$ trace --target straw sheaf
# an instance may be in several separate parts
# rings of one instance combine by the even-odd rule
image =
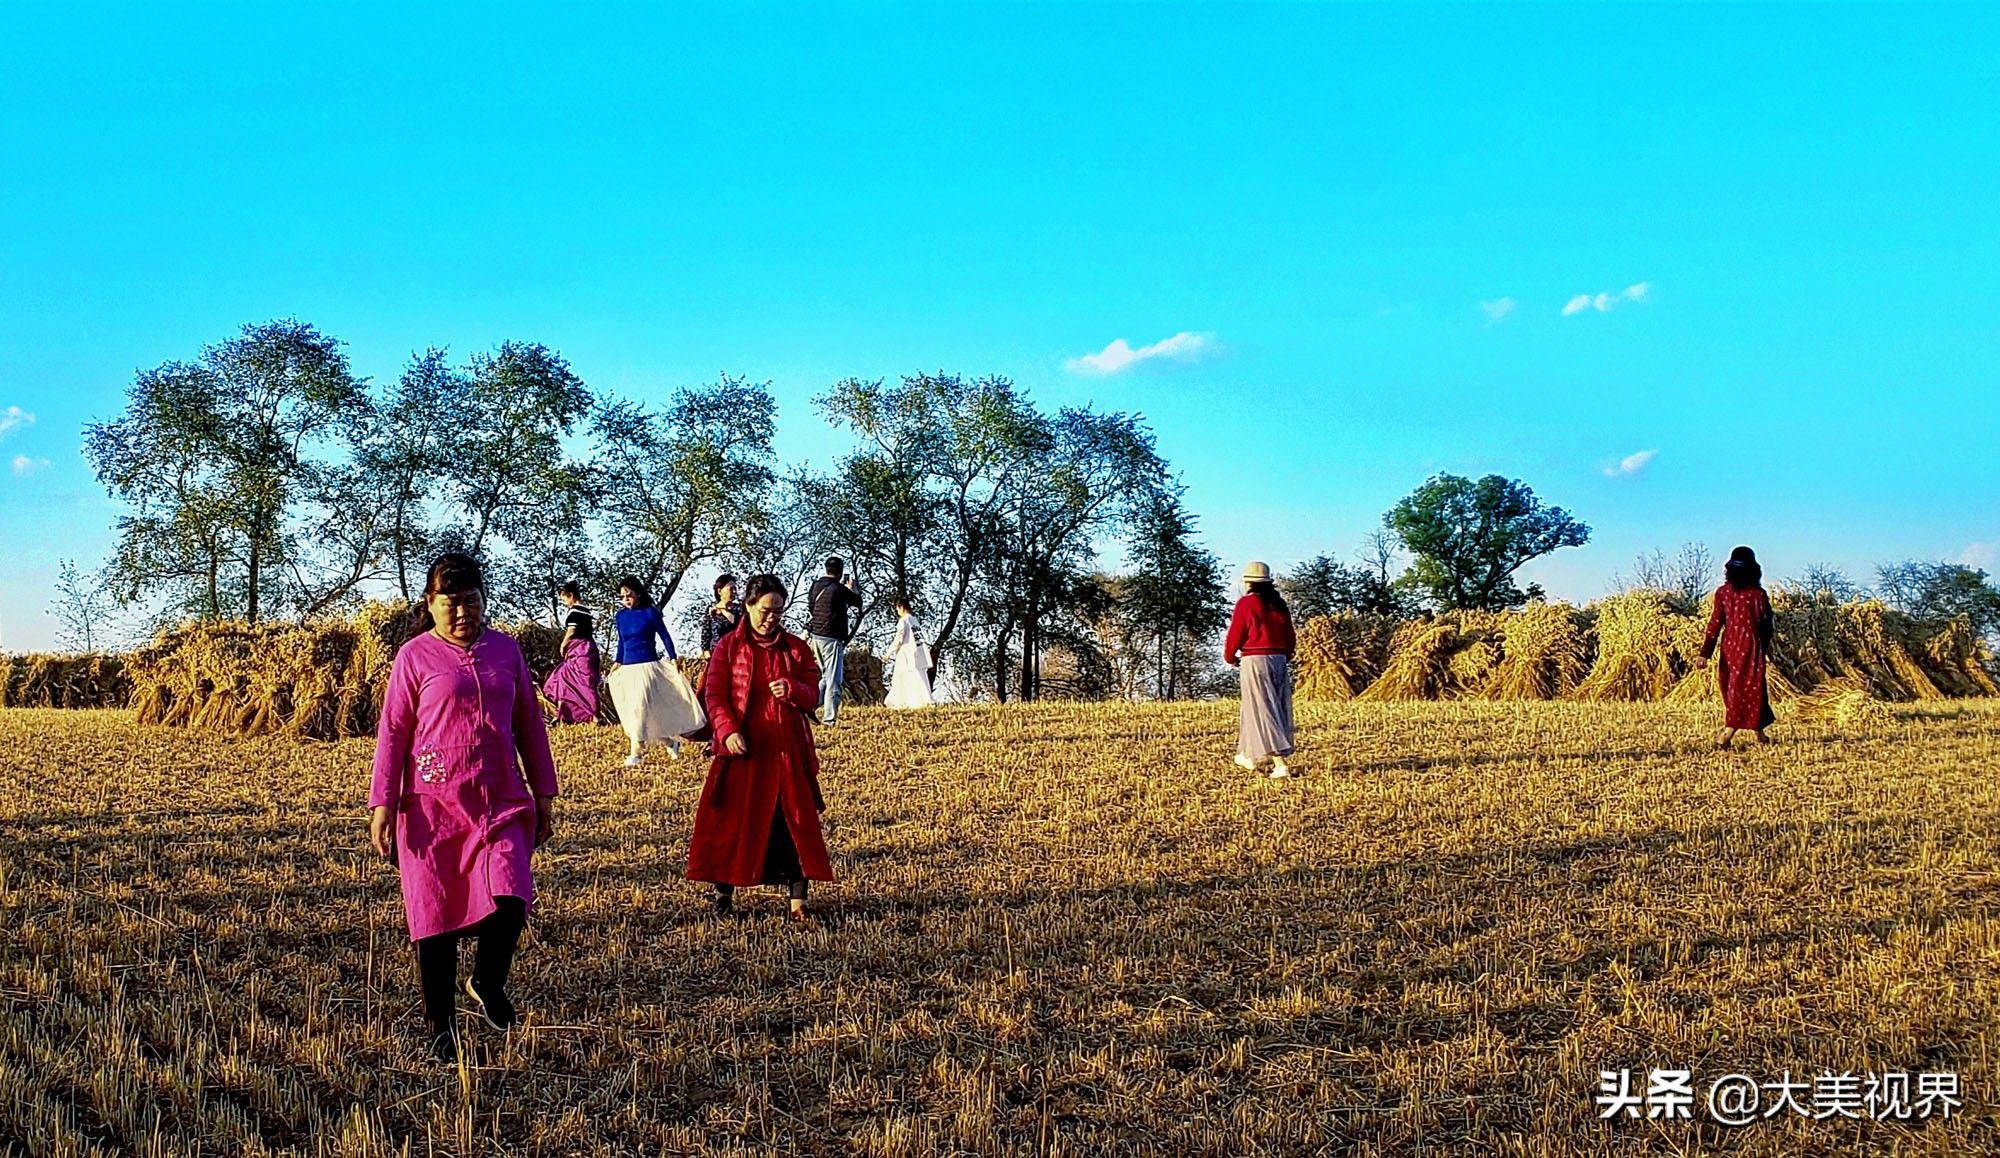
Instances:
[[[1507,700],[1554,700],[1571,694],[1588,674],[1590,662],[1589,621],[1585,615],[1569,605],[1544,603],[1505,616],[1500,623],[1501,653],[1499,663],[1480,691],[1481,698]]]
[[[1575,697],[1582,700],[1643,702],[1664,699],[1685,672],[1683,625],[1693,617],[1675,614],[1665,593],[1640,589],[1604,599],[1593,606],[1596,613],[1597,659],[1589,674],[1576,688]]]
[[[1300,628],[1294,655],[1295,693],[1302,700],[1341,701],[1353,699],[1380,675],[1388,663],[1397,622],[1384,616],[1345,612],[1308,619]]]
[[[1428,621],[1420,620],[1404,624],[1392,637],[1390,658],[1384,672],[1355,698],[1361,702],[1384,702],[1454,698],[1459,689],[1450,667],[1451,654],[1462,641],[1458,625],[1448,620]]]
[[[0,707],[79,709],[121,707],[130,699],[130,680],[122,657],[94,653],[65,655],[36,653],[20,656],[0,655]]]
[[[1798,699],[1793,705],[1790,714],[1797,721],[1827,724],[1840,731],[1873,731],[1893,723],[1893,717],[1881,700],[1872,694],[1868,682],[1859,676],[1849,676],[1829,681]]]

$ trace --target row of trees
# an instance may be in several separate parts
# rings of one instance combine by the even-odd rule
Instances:
[[[718,570],[778,572],[799,588],[828,553],[847,557],[866,595],[862,634],[887,635],[891,602],[902,592],[923,617],[938,654],[999,699],[1049,694],[1178,697],[1221,689],[1215,641],[1229,614],[1231,576],[1197,538],[1197,524],[1141,416],[1073,407],[1044,411],[1005,378],[920,373],[895,382],[842,380],[814,399],[819,414],[851,443],[825,471],[782,467],[773,451],[777,408],[768,385],[728,375],[647,403],[595,392],[545,345],[510,341],[457,365],[438,348],[415,355],[394,382],[378,387],[355,375],[338,341],[299,321],[278,320],[136,376],[121,416],[86,428],[86,452],[104,486],[126,505],[112,556],[94,573],[64,562],[55,609],[67,646],[98,646],[115,609],[137,609],[149,626],[186,619],[305,619],[344,612],[369,595],[417,596],[427,561],[443,549],[471,550],[486,563],[499,614],[540,619],[556,610],[558,586],[573,579],[602,607],[622,574],[638,574],[662,601],[698,618],[708,592],[683,590]],[[1518,607],[1542,592],[1514,581],[1524,562],[1588,540],[1589,528],[1515,479],[1437,476],[1394,505],[1353,564],[1321,554],[1281,579],[1298,619],[1347,609],[1405,616],[1426,609]],[[1881,571],[1884,598],[1919,614],[1968,614],[1984,632],[2000,627],[2000,596],[1971,568],[1910,563]],[[1635,581],[1697,599],[1715,579],[1713,559],[1693,547],[1639,559]],[[1856,586],[1819,568],[1807,584],[1847,595]],[[1125,572],[1105,573],[1099,549],[1122,542]]]
[[[730,376],[650,403],[594,393],[555,351],[511,341],[458,365],[437,348],[414,357],[395,382],[377,390],[355,375],[338,341],[302,321],[278,320],[136,376],[121,416],[86,428],[86,452],[102,484],[126,506],[100,590],[121,608],[143,608],[149,620],[303,618],[342,613],[370,594],[419,595],[426,561],[444,549],[468,550],[486,562],[497,612],[540,619],[555,609],[559,584],[575,579],[602,605],[623,573],[640,575],[667,606],[695,573],[772,571],[800,582],[830,553],[847,557],[868,597],[863,632],[904,592],[931,626],[935,649],[1000,697],[1130,690],[1183,694],[1227,612],[1220,561],[1194,542],[1195,526],[1141,416],[1070,407],[1046,413],[1005,379],[921,374],[896,382],[840,381],[815,400],[825,420],[852,435],[854,448],[824,472],[781,469],[772,447],[777,409],[768,385]],[[103,616],[96,589],[69,563],[57,613],[87,634]],[[1135,570],[1111,577],[1096,568],[1100,543],[1127,540]],[[698,616],[706,592],[681,604]]]

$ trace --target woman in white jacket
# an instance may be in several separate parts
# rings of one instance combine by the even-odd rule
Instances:
[[[894,603],[899,616],[896,638],[890,650],[892,673],[885,706],[903,709],[929,707],[933,702],[929,672],[931,657],[928,648],[919,642],[914,625],[914,618],[906,597],[898,596]]]

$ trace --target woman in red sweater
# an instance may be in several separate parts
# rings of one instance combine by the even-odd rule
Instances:
[[[1240,670],[1241,699],[1238,750],[1233,761],[1243,769],[1255,771],[1265,758],[1272,759],[1271,778],[1291,776],[1286,760],[1294,751],[1292,684],[1289,663],[1296,643],[1289,609],[1275,588],[1269,567],[1263,562],[1250,562],[1242,573],[1247,592],[1236,603],[1224,645],[1225,660]]]

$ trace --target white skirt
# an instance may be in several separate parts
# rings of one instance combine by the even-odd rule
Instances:
[[[920,645],[899,653],[893,662],[890,682],[884,706],[896,709],[911,709],[931,706],[933,699],[932,689],[927,673],[929,662],[928,650]]]
[[[705,723],[705,714],[695,694],[672,660],[619,665],[606,676],[606,683],[621,724],[634,743],[676,740],[688,733],[698,731]]]

